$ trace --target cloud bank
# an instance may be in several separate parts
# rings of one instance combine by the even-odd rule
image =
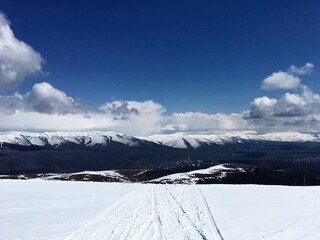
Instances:
[[[286,92],[278,99],[264,96],[253,99],[248,110],[239,113],[227,114],[221,113],[211,114],[199,112],[188,112],[167,114],[164,106],[151,100],[143,101],[117,101],[107,102],[99,107],[92,107],[81,104],[61,90],[54,88],[50,83],[42,82],[34,85],[30,91],[23,94],[17,93],[7,96],[0,96],[0,130],[18,130],[39,131],[48,130],[52,131],[59,130],[103,130],[120,132],[132,135],[143,136],[159,133],[186,132],[206,132],[236,130],[255,130],[260,132],[273,131],[287,131],[292,130],[307,131],[320,130],[320,95],[300,83],[298,90],[294,92]]]
[[[52,131],[57,130],[109,130],[123,132],[135,135],[148,135],[154,133],[159,132],[161,128],[160,123],[165,109],[161,105],[150,100],[141,102],[133,101],[115,101],[105,104],[99,108],[88,107],[77,102],[60,90],[55,88],[48,83],[42,82],[34,85],[30,91],[24,94],[16,93],[10,96],[0,96],[0,130],[26,130],[37,131],[48,130]]]
[[[314,68],[313,63],[307,63],[301,67],[292,65],[285,71],[278,71],[271,74],[262,80],[261,88],[268,91],[277,90],[285,91],[279,98],[271,98],[267,96],[258,97],[252,100],[246,111],[229,114],[220,113],[212,114],[200,112],[187,112],[167,114],[164,106],[152,100],[140,101],[131,101],[119,100],[106,103],[98,107],[93,107],[80,103],[63,91],[46,82],[37,83],[28,91],[24,93],[17,92],[10,95],[0,95],[0,130],[6,131],[15,130],[39,131],[74,130],[98,130],[122,132],[130,135],[143,136],[159,133],[186,132],[205,132],[237,130],[255,130],[259,132],[276,131],[320,131],[320,95],[314,92],[303,83],[302,76],[311,74]],[[0,13],[0,89],[6,89],[15,87],[22,83],[26,77],[41,71],[43,60],[40,54],[27,44],[15,38],[8,21],[4,15]]]

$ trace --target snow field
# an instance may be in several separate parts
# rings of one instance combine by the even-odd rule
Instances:
[[[0,239],[8,240],[13,239],[103,239],[132,240],[145,239],[164,240],[171,239],[178,240],[182,239],[233,240],[247,240],[268,239],[289,240],[293,239],[316,240],[320,239],[320,187],[294,187],[247,185],[169,185],[113,183],[68,182],[36,180],[1,180],[0,185],[0,222],[1,226]]]

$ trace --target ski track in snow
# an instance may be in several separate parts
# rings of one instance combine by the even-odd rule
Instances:
[[[99,239],[122,240],[167,240],[171,239],[178,240],[190,239],[195,240],[224,240],[219,230],[212,214],[208,206],[205,196],[198,186],[189,186],[179,187],[160,185],[155,186],[144,186],[128,194],[113,205],[94,218],[82,227],[65,238],[65,240]]]

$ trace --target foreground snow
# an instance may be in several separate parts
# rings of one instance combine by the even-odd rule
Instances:
[[[153,185],[106,183],[65,182],[34,180],[24,181],[1,180],[0,185],[1,192],[0,199],[0,222],[1,226],[0,239],[158,239],[233,239],[237,240],[254,239],[320,239],[320,187],[294,187],[242,185]]]

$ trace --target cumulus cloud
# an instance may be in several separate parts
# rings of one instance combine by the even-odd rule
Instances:
[[[22,41],[18,40],[14,35],[11,29],[8,21],[4,14],[0,13],[0,88],[5,89],[10,88],[16,86],[22,82],[25,78],[31,74],[37,73],[41,71],[43,60],[40,54],[31,47]]]
[[[266,97],[268,96],[264,96],[264,97],[257,98],[252,101],[251,104],[251,108],[247,117],[248,118],[262,118],[268,115],[270,115],[270,113],[273,113],[273,110],[275,106],[277,103],[277,99]]]
[[[279,71],[271,74],[271,75],[264,79],[261,85],[261,88],[265,90],[273,90],[282,89],[286,90],[291,89],[296,89],[299,87],[301,80],[299,77],[295,76],[292,75],[286,72]]]
[[[314,66],[314,64],[310,63],[307,62],[304,66],[300,67],[295,67],[297,66],[292,65],[288,70],[289,73],[297,75],[307,75],[312,73]]]
[[[243,117],[248,120],[255,129],[266,130],[270,129],[285,130],[291,130],[291,129],[303,131],[320,130],[320,95],[312,92],[308,87],[304,86],[300,89],[300,93],[286,93],[278,99],[271,99],[267,97],[257,98],[252,101],[251,108],[247,111],[245,111]]]
[[[79,104],[72,99],[72,98],[67,96],[64,92],[55,88],[47,82],[41,82],[43,83],[38,83],[33,86],[30,92],[29,92],[24,96],[25,102],[25,109],[41,113],[45,113],[50,114],[55,113],[59,114],[76,113],[80,111]]]
[[[28,112],[32,112],[52,114],[60,114],[77,113],[83,111],[83,107],[78,103],[71,98],[67,96],[64,92],[57,89],[48,83],[42,82],[34,85],[30,91],[23,95],[23,94],[16,93],[11,96],[0,96],[0,107],[1,113],[11,114],[18,110]]]
[[[274,107],[275,108],[274,113],[275,116],[286,117],[291,117],[300,116],[304,115],[305,109],[303,108],[305,108],[307,104],[302,94],[302,97],[298,94],[296,94],[286,93],[277,103]]]

